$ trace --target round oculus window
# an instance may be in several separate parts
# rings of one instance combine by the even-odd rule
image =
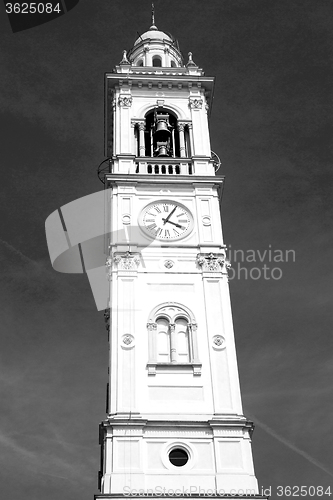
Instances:
[[[189,458],[188,453],[183,449],[179,448],[175,448],[170,451],[169,455],[169,459],[173,466],[181,467],[183,466],[188,462]]]

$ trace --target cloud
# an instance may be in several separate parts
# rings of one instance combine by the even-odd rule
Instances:
[[[250,418],[255,421],[256,424],[270,435],[290,449],[307,460],[309,462],[317,467],[321,470],[325,472],[333,478],[333,472],[330,470],[323,464],[314,458],[306,452],[302,450],[285,438],[278,433],[267,425],[261,421],[255,416],[248,413],[247,414]]]
[[[11,461],[12,456],[19,469],[44,475],[76,482],[83,481],[90,482],[85,473],[85,468],[91,465],[83,463],[81,454],[79,448],[83,448],[66,441],[58,436],[52,438],[50,435],[54,429],[54,424],[44,436],[38,435],[15,434],[15,436],[8,435],[4,430],[0,430],[0,444],[7,449],[6,453],[2,455],[2,460]],[[28,439],[29,445],[21,444]],[[81,460],[76,459],[80,454]],[[16,456],[19,455],[19,460]]]

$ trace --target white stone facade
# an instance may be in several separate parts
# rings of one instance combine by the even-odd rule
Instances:
[[[101,425],[100,440],[102,448],[101,483],[101,498],[130,495],[130,491],[157,491],[161,488],[172,489],[213,490],[217,494],[238,492],[240,498],[258,494],[257,481],[254,474],[251,446],[252,424],[243,417],[228,285],[228,265],[222,233],[220,207],[223,177],[216,177],[210,144],[207,115],[215,79],[206,77],[191,59],[185,67],[182,57],[169,35],[159,31],[154,27],[141,36],[114,72],[106,75],[106,153],[112,161],[112,171],[104,176],[108,194],[106,229],[108,250],[107,271],[110,289],[110,309],[107,313],[110,350],[108,392],[108,417]],[[152,202],[185,208],[191,219],[190,231],[176,239],[151,238],[143,226],[142,212]],[[150,112],[169,113],[173,121],[172,138],[173,150],[170,156],[154,156],[154,149],[149,150],[149,139],[154,132],[146,130]],[[183,466],[173,465],[169,452],[182,449],[188,460]],[[178,220],[165,217],[162,223],[177,235]],[[154,56],[160,57],[161,66],[153,66]],[[157,220],[157,208],[152,215]],[[177,213],[168,208],[167,214]]]

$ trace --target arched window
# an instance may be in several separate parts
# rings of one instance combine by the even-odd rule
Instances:
[[[143,60],[141,59],[137,62],[137,66],[143,66]]]
[[[192,312],[186,307],[180,304],[169,302],[158,306],[151,313],[147,324],[149,347],[149,357],[147,365],[149,375],[155,375],[157,371],[173,371],[174,367],[182,366],[184,368],[188,367],[192,369],[194,375],[201,375],[201,364],[198,357],[197,336],[197,326]]]
[[[157,56],[154,56],[152,60],[153,66],[154,67],[160,67],[162,66],[162,62],[161,57]]]
[[[177,358],[179,362],[183,362],[187,363],[190,359],[189,346],[189,340],[188,321],[184,318],[178,318],[175,322],[175,329],[177,350]]]
[[[171,67],[176,67],[176,64],[174,60],[171,60]]]
[[[157,362],[170,362],[171,360],[170,332],[169,323],[168,319],[162,318],[158,318],[156,321],[157,329],[156,333],[157,339]]]

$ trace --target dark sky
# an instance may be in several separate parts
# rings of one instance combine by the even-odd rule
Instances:
[[[223,219],[226,244],[248,256],[254,250],[256,262],[236,262],[230,254],[236,276],[230,283],[244,412],[257,425],[253,438],[254,467],[261,487],[272,487],[272,500],[277,500],[276,485],[333,487],[332,450],[333,377],[332,300],[332,121],[333,11],[332,0],[184,0],[155,0],[157,26],[177,37],[184,56],[192,50],[194,61],[216,80],[214,103],[210,121],[212,148],[222,159],[221,173],[227,175],[223,201]],[[1,259],[0,414],[0,481],[2,498],[32,500],[92,500],[99,466],[98,424],[105,416],[105,386],[107,375],[107,339],[102,312],[97,312],[86,276],[55,273],[50,265],[44,231],[45,218],[60,206],[103,188],[95,172],[103,158],[103,74],[121,61],[122,54],[150,24],[150,2],[129,0],[81,0],[78,6],[60,19],[13,35],[1,4],[0,104],[1,134],[1,215],[0,254]],[[260,272],[259,279],[244,278],[255,266]],[[278,249],[284,261],[274,263],[267,250],[276,256]],[[295,258],[286,262],[286,249],[295,251]],[[281,279],[272,279],[271,269],[279,268],[275,275]],[[238,265],[247,268],[237,277]],[[264,279],[262,266],[270,268]]]

